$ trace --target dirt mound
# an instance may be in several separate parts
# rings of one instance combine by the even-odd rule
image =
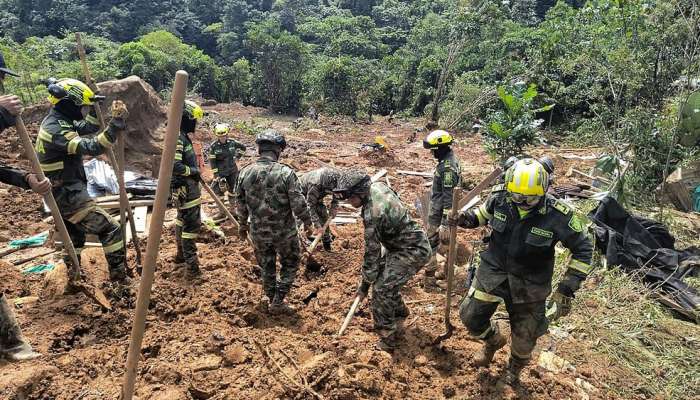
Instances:
[[[129,110],[129,117],[127,123],[127,130],[124,134],[126,138],[126,160],[128,165],[146,169],[150,168],[150,155],[160,154],[161,150],[164,131],[162,127],[166,121],[167,115],[167,110],[159,96],[150,85],[137,76],[130,76],[123,79],[103,82],[98,84],[100,94],[107,97],[103,104],[103,109],[106,115],[113,100],[118,99],[126,103]]]

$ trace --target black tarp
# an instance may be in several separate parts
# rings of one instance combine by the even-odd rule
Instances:
[[[630,215],[614,198],[607,197],[602,200],[597,208],[590,213],[589,218],[595,223],[594,232],[596,247],[606,258],[609,265],[619,265],[625,272],[638,274],[651,289],[660,289],[659,298],[661,302],[695,322],[700,322],[700,294],[682,280],[685,276],[698,273],[700,269],[700,249],[694,246],[684,250],[675,250],[675,239],[663,224],[649,219]]]

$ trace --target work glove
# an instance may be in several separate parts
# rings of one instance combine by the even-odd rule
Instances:
[[[473,212],[469,211],[465,213],[461,212],[454,216],[448,214],[447,223],[448,226],[454,226],[468,228],[475,228],[479,226],[478,218]]]
[[[571,305],[572,297],[565,296],[562,292],[557,291],[552,297],[548,305],[548,308],[546,314],[547,318],[551,321],[555,321],[562,317],[566,316],[570,313],[571,309]]]
[[[338,212],[337,205],[332,205],[330,210],[329,213],[329,219],[330,217],[332,219],[336,217]]]
[[[357,290],[357,294],[363,296],[361,297],[366,297],[368,294],[371,283],[363,279]]]
[[[17,116],[22,112],[23,108],[22,102],[18,96],[14,95],[4,95],[0,97],[0,107],[4,109],[11,116]],[[7,121],[9,125],[14,125],[14,121]]]
[[[440,225],[438,229],[439,238],[441,243],[445,245],[449,244],[450,238],[450,234],[448,226],[444,225]]]
[[[43,195],[50,191],[51,187],[50,179],[44,178],[41,182],[36,174],[27,174],[25,178],[27,183],[33,191],[39,194]]]
[[[198,168],[194,167],[190,167],[190,177],[197,181],[201,180],[200,179],[200,172]]]
[[[238,234],[241,239],[244,240],[246,239],[249,231],[249,227],[248,225],[240,224],[238,228]]]
[[[119,131],[125,130],[127,126],[126,124],[126,120],[129,114],[128,110],[126,106],[123,102],[119,100],[115,100],[112,104],[111,109],[111,115],[110,126]]]

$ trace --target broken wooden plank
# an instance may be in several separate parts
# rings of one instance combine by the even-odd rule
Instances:
[[[406,170],[397,170],[396,173],[400,175],[417,176],[428,178],[432,178],[434,174],[429,172],[410,171]]]
[[[119,195],[109,195],[107,196],[103,196],[95,198],[94,199],[95,202],[99,204],[102,203],[109,202],[118,201],[120,197]],[[132,198],[132,194],[128,193],[127,196],[128,198]]]
[[[135,226],[138,233],[142,233],[145,232],[146,228],[147,213],[148,207],[144,206],[134,208],[134,212],[133,214]]]
[[[357,219],[355,218],[341,217],[337,217],[333,219],[333,223],[337,225],[349,224],[353,224],[357,222]]]
[[[15,305],[19,305],[32,304],[38,301],[40,297],[36,296],[28,296],[24,297],[21,297],[12,299],[11,302]]]
[[[379,171],[371,177],[371,181],[374,182],[376,182],[385,175],[386,175],[387,171],[386,169],[382,169]]]
[[[612,183],[610,182],[612,181],[607,178],[600,176],[593,176],[589,174],[585,173],[574,168],[569,169],[573,173],[575,173],[590,179],[594,181],[597,180],[608,184]]]

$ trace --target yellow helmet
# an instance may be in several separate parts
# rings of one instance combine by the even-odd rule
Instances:
[[[429,133],[427,137],[423,141],[423,147],[427,149],[436,149],[441,146],[451,145],[453,141],[452,135],[446,131],[442,130],[436,130]]]
[[[204,114],[203,109],[199,105],[194,102],[189,100],[185,100],[183,111],[183,116],[189,119],[198,121],[202,119]]]
[[[527,158],[518,161],[510,168],[507,170],[505,179],[507,191],[512,194],[527,196],[544,196],[546,192],[549,181],[549,177],[544,167],[537,161],[531,158]]]
[[[216,136],[223,136],[227,135],[230,131],[230,125],[226,123],[217,123],[214,128],[214,132]]]
[[[65,99],[71,100],[77,107],[88,105],[94,105],[95,93],[84,83],[75,79],[66,78],[55,81],[49,81],[48,89],[49,93],[48,100],[55,106],[60,100]]]

